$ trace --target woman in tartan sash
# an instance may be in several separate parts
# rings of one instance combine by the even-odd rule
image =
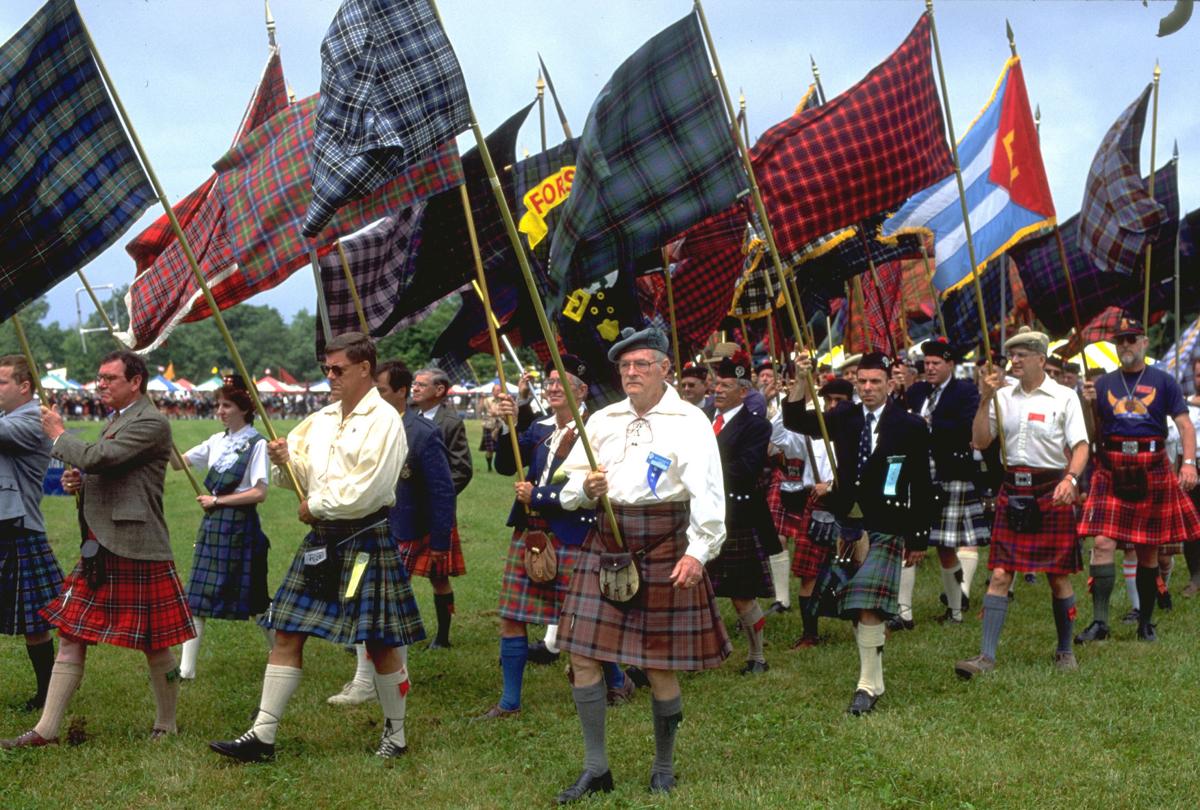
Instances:
[[[186,453],[183,460],[192,467],[209,469],[204,483],[210,494],[196,497],[205,512],[197,536],[187,595],[197,635],[182,646],[181,678],[195,678],[196,661],[206,619],[247,620],[265,611],[270,602],[266,579],[269,542],[262,530],[256,506],[267,498],[269,472],[264,438],[253,428],[253,406],[241,377],[229,377],[217,397],[217,415],[227,428]],[[267,643],[271,646],[271,635],[267,632]]]

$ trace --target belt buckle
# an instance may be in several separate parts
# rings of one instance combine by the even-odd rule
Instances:
[[[1139,450],[1139,443],[1136,441],[1121,441],[1121,453],[1128,455],[1136,455]]]
[[[1033,487],[1033,475],[1029,472],[1016,472],[1014,475],[1016,487]]]

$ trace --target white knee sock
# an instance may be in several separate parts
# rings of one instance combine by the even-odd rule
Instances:
[[[61,725],[70,701],[82,681],[84,670],[84,663],[56,661],[53,666],[46,699],[40,719],[34,729],[45,739],[58,738]]]
[[[971,590],[971,584],[979,563],[979,551],[978,547],[965,547],[958,549],[957,554],[963,572],[962,585],[962,590],[965,595],[969,597]]]
[[[877,697],[884,693],[882,656],[885,639],[885,629],[883,624],[868,625],[860,623],[854,628],[860,657],[860,677],[856,688],[864,690]]]
[[[770,556],[769,561],[776,601],[788,608],[791,604],[789,583],[790,565],[790,559],[789,554],[786,549],[778,553]]]
[[[1130,555],[1126,555],[1123,560],[1123,574],[1130,603],[1133,609],[1140,610],[1140,602],[1136,585],[1137,561],[1136,556]]]
[[[263,681],[262,695],[252,730],[261,742],[274,744],[276,737],[277,729],[288,702],[301,681],[302,672],[301,668],[267,664]]]
[[[898,593],[899,613],[900,617],[911,622],[913,616],[912,609],[913,596],[917,566],[906,566],[901,569],[899,595]]]
[[[958,574],[962,566],[956,563],[954,568],[940,568],[942,583],[948,606],[954,619],[962,619],[961,603],[962,597],[962,590],[958,580]]]
[[[543,643],[549,652],[554,653],[558,653],[557,640],[558,624],[549,624],[547,628]]]
[[[202,617],[193,616],[193,623],[196,637],[185,642],[182,646],[180,668],[180,677],[184,679],[194,679],[196,671],[196,663],[201,640],[204,630],[205,623]]]
[[[409,690],[408,672],[402,667],[395,672],[387,674],[373,673],[373,678],[378,699],[383,712],[385,723],[385,732],[398,747],[405,747],[406,743],[404,725],[406,710],[406,697]]]
[[[356,659],[356,668],[353,680],[356,683],[368,687],[372,686],[374,682],[375,671],[372,663],[367,654],[366,648],[364,643],[359,643],[355,645]]]

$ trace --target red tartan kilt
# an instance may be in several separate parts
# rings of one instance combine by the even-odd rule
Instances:
[[[1054,505],[1052,489],[1038,497],[1042,526],[1037,532],[1018,532],[1008,527],[1006,506],[1009,494],[1035,494],[1031,488],[1016,487],[1006,482],[1001,488],[996,499],[995,517],[988,563],[989,569],[1001,568],[1009,572],[1038,572],[1052,574],[1074,574],[1082,569],[1082,558],[1076,527],[1075,509],[1073,505]]]
[[[510,541],[504,569],[497,613],[503,618],[529,624],[557,624],[580,551],[580,546],[563,545],[548,529],[544,522],[534,527],[531,519],[531,526],[546,532],[555,552],[557,564],[557,575],[554,581],[539,583],[531,581],[525,573],[523,532],[515,530]]]
[[[191,614],[173,562],[137,560],[101,551],[105,556],[106,582],[95,590],[90,589],[79,562],[66,579],[61,594],[41,611],[41,615],[65,637],[88,643],[104,643],[145,651],[154,651],[181,644],[195,636]]]
[[[794,538],[798,537],[807,532],[809,508],[812,498],[808,499],[804,512],[800,513],[784,508],[780,485],[786,479],[781,469],[775,468],[771,472],[766,498],[767,504],[777,531],[781,538],[787,537]]]
[[[819,504],[820,498],[811,496],[807,501],[804,510],[799,519],[802,529],[795,534],[795,545],[791,568],[792,575],[801,578],[813,578],[817,577],[821,569],[828,564],[831,548],[817,545],[808,539],[808,529],[812,513]]]
[[[1090,491],[1077,532],[1083,536],[1104,536],[1122,543],[1145,545],[1162,545],[1182,542],[1200,537],[1200,517],[1193,502],[1179,487],[1178,479],[1167,458],[1165,451],[1145,452],[1129,455],[1114,451],[1101,451],[1099,462],[1093,468]],[[1147,470],[1148,492],[1144,499],[1137,502],[1122,500],[1113,491],[1111,467],[1122,462],[1142,467]]]
[[[430,578],[433,572],[431,552],[428,535],[414,540],[398,541],[397,546],[401,560],[410,577],[415,576]],[[448,562],[448,570],[437,575],[456,577],[466,574],[465,560],[456,523],[451,530],[451,544]]]

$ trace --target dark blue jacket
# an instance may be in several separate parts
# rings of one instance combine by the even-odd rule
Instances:
[[[456,507],[456,497],[446,449],[439,426],[411,411],[406,411],[402,419],[406,435],[408,450],[396,487],[396,501],[389,513],[390,536],[397,541],[417,540],[428,534],[431,548],[437,551],[449,551],[451,533]]]
[[[743,403],[742,409],[724,425],[716,439],[721,457],[726,501],[726,530],[754,528],[759,541],[768,554],[779,553],[782,549],[773,519],[766,501],[766,491],[757,484],[767,461],[768,447],[772,431],[771,423],[763,416],[749,410]]]
[[[936,467],[937,481],[975,481],[978,475],[978,468],[971,445],[973,420],[979,404],[979,394],[975,384],[963,379],[951,378],[939,398],[933,412],[931,423],[931,453]],[[919,417],[933,386],[927,381],[921,380],[909,389],[904,403],[910,412]]]

